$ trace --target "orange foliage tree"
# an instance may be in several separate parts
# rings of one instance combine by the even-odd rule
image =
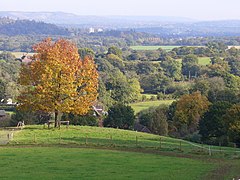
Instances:
[[[32,48],[37,52],[34,56],[34,60],[28,64],[23,64],[20,73],[19,84],[23,86],[21,94],[18,99],[19,105],[19,109],[25,110],[51,112],[55,114],[55,127],[59,126],[60,117],[62,113],[85,114],[87,113],[96,99],[98,94],[97,92],[98,86],[98,74],[93,60],[90,56],[80,60],[77,47],[72,43],[67,40],[61,39],[55,42],[54,42],[49,38],[36,45]]]
[[[200,95],[202,94],[198,91],[191,94],[187,94],[182,96],[181,97],[177,102],[176,110],[174,118],[175,124],[182,125],[186,125],[188,129],[189,132],[192,133],[196,131],[198,127],[199,121],[202,115],[207,111],[210,104],[206,96]]]

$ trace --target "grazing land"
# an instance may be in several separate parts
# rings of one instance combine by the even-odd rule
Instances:
[[[167,51],[170,51],[175,48],[180,47],[182,46],[130,46],[131,49],[136,50],[156,50],[160,48]]]
[[[140,102],[130,104],[133,109],[134,109],[135,113],[137,113],[141,111],[141,110],[148,109],[150,107],[155,107],[161,105],[169,105],[175,100],[160,100],[156,101],[152,101]],[[150,95],[146,97],[150,98],[152,96]]]
[[[200,145],[177,139],[150,134],[118,129],[81,126],[60,127],[62,129],[46,128],[37,125],[33,126],[27,126],[22,130],[14,133],[14,138],[8,145],[0,146],[0,173],[0,179],[28,179],[35,177],[34,179],[60,179],[82,178],[97,179],[185,179],[228,179],[237,178],[240,173],[240,154],[235,148],[225,147],[221,147],[222,152],[218,152],[219,147],[211,146],[212,153],[209,157],[207,145]]]
[[[28,148],[0,148],[0,155],[1,159],[0,164],[0,171],[5,173],[0,173],[0,179],[30,179],[34,177],[34,179],[61,179],[139,179],[180,179],[184,180],[201,179],[212,170],[216,168],[216,164],[202,160],[164,156],[153,154],[115,151],[111,150],[102,150],[82,148],[38,147],[32,147]]]
[[[211,63],[211,59],[208,57],[200,57],[198,58],[199,62],[198,64],[203,65],[209,65]]]

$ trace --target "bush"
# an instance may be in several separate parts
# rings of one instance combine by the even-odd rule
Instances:
[[[141,111],[142,112],[138,113],[139,123],[147,127],[152,133],[160,135],[168,135],[168,129],[167,116],[167,112],[168,108],[164,106],[163,106],[156,107],[150,107],[149,109]]]
[[[131,129],[134,123],[135,116],[134,115],[134,110],[129,106],[122,104],[116,104],[109,109],[107,118],[105,119],[104,120],[103,125],[106,127],[110,127],[124,129]]]
[[[8,113],[5,117],[1,117],[0,120],[0,127],[9,127],[10,126],[11,118],[11,117]]]
[[[71,122],[69,123],[73,125],[94,126],[98,126],[98,120],[96,116],[95,116],[93,111],[90,111],[88,114],[84,115],[76,115],[69,113],[71,114],[65,114],[62,116],[62,120],[68,120]]]
[[[25,121],[23,122],[27,125],[36,124],[41,124],[45,123],[49,120],[50,120],[51,115],[49,113],[41,112],[40,111],[36,112],[23,111],[17,110],[15,114],[13,114],[11,120],[10,124],[11,126],[15,126],[17,125],[19,121]]]

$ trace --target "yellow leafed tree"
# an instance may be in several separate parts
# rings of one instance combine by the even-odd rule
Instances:
[[[30,64],[23,64],[20,73],[19,83],[24,87],[18,99],[20,109],[24,110],[52,112],[55,114],[55,127],[59,126],[59,115],[63,113],[86,114],[89,110],[96,99],[98,94],[97,92],[98,86],[98,74],[93,59],[90,57],[85,57],[82,61],[79,57],[78,50],[74,44],[66,40],[62,39],[54,42],[49,38],[34,46],[33,48],[36,52],[34,59]]]

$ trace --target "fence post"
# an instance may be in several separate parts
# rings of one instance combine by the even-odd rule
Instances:
[[[113,145],[113,141],[112,136],[111,134],[110,137],[111,145]]]
[[[182,151],[182,147],[181,140],[179,142],[179,150]]]
[[[235,142],[234,145],[235,153],[234,153],[236,156],[237,152],[237,146]]]
[[[203,153],[204,151],[204,149],[203,142],[201,142],[201,147]]]
[[[136,135],[136,146],[138,146],[138,137]]]
[[[88,143],[88,138],[86,134],[85,142],[86,146]]]
[[[160,136],[159,145],[160,150],[162,147],[162,138]]]
[[[34,143],[36,143],[36,134],[34,132]]]
[[[209,145],[209,156],[213,155],[212,154],[211,151],[211,147]]]
[[[219,142],[219,147],[220,153],[222,153],[221,142]]]

